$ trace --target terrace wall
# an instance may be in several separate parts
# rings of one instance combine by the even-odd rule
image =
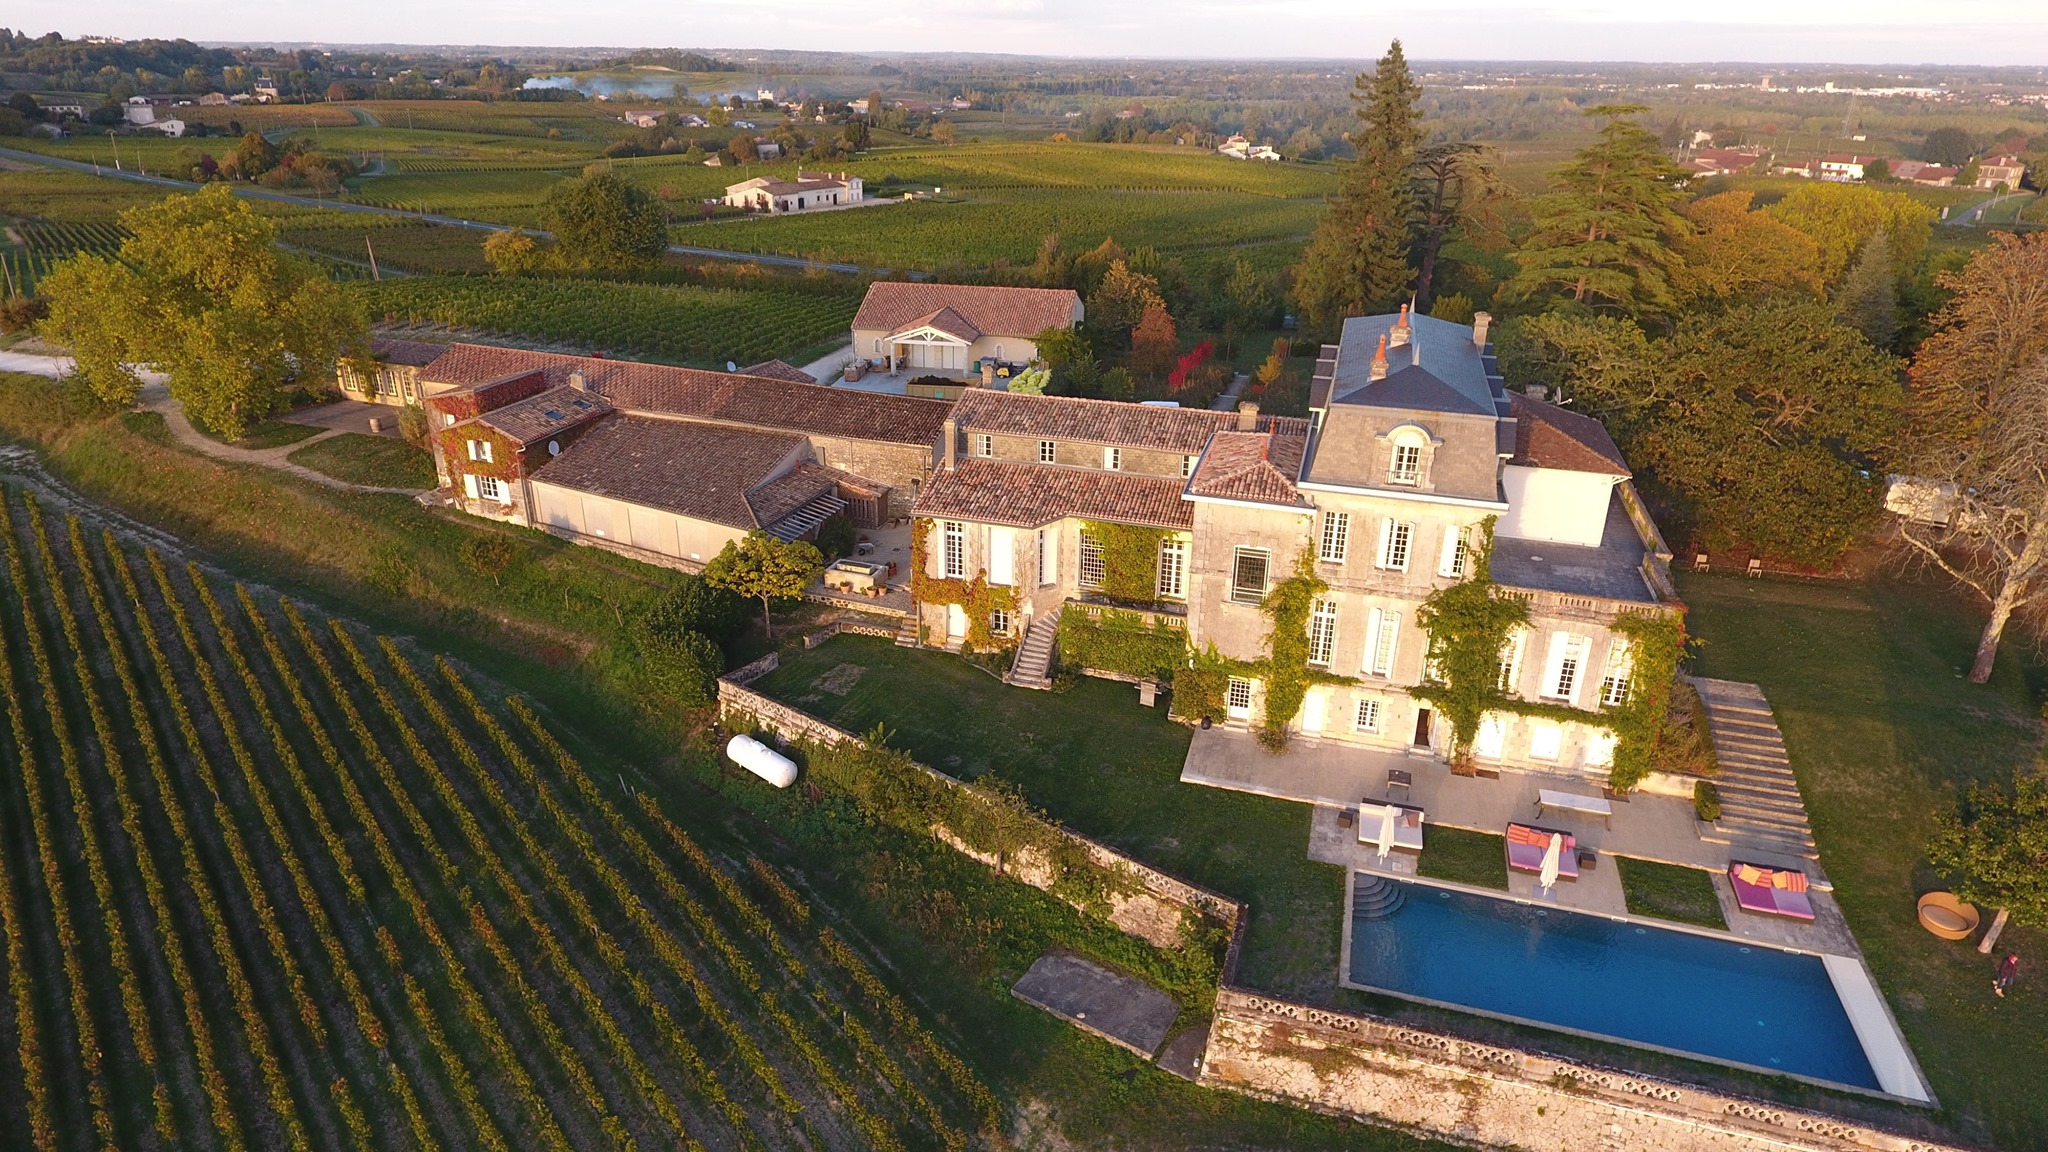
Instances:
[[[1386,1019],[1335,1012],[1225,984],[1220,990],[1199,1082],[1484,1147],[1606,1149],[1659,1152],[1960,1152],[1950,1145],[1891,1133],[1835,1118],[1644,1076],[1471,1041]]]

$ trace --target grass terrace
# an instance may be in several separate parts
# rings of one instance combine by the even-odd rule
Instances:
[[[298,449],[287,456],[289,461],[347,482],[383,487],[426,489],[434,487],[436,478],[432,457],[429,453],[400,439],[352,432],[344,432]]]
[[[1725,931],[1727,927],[1710,874],[1702,870],[1625,857],[1613,859],[1618,868],[1629,912]]]

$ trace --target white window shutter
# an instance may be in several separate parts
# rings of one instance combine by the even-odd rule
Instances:
[[[498,499],[501,505],[509,505],[512,501],[512,491],[510,481],[500,478],[497,487]]]
[[[1395,522],[1392,517],[1383,518],[1379,540],[1377,565],[1382,568],[1388,568],[1392,567],[1391,558],[1391,552]]]
[[[1362,663],[1362,672],[1367,675],[1377,674],[1377,663],[1384,612],[1378,608],[1374,608],[1369,611],[1368,625]]]
[[[1438,570],[1438,576],[1452,577],[1457,575],[1458,558],[1464,530],[1456,524],[1448,524],[1443,537]]]
[[[1385,617],[1383,623],[1385,657],[1383,674],[1390,678],[1394,675],[1397,661],[1400,613],[1388,612]]]
[[[468,459],[472,461],[478,460],[478,442],[474,439],[467,439],[465,442]]]
[[[1539,692],[1540,696],[1555,697],[1558,680],[1571,643],[1571,633],[1556,630],[1550,634]]]
[[[465,473],[463,477],[466,496],[471,499],[477,499],[479,494],[476,475]]]
[[[1059,529],[1056,524],[1040,531],[1040,585],[1055,585],[1060,577],[1059,550]]]
[[[1009,586],[1014,584],[1014,531],[1008,527],[993,526],[989,530],[989,581],[990,585]]]
[[[478,441],[480,450],[481,458],[484,462],[494,462],[493,444],[489,440]]]

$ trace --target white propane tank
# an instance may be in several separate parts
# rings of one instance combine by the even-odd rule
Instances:
[[[791,760],[744,733],[732,737],[726,747],[726,753],[731,760],[778,788],[786,788],[797,779],[798,769]]]

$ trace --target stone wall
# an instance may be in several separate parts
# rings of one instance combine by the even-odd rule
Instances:
[[[1219,991],[1200,1082],[1483,1147],[1673,1152],[1957,1152],[1949,1145],[1900,1135],[1814,1113],[1648,1077],[1470,1041],[1380,1018],[1335,1012],[1226,985]]]
[[[1121,871],[1135,881],[1139,891],[1109,895],[1110,921],[1126,932],[1161,947],[1179,946],[1184,911],[1221,922],[1236,935],[1245,908],[1233,899],[1189,883],[1125,855],[1107,845],[1050,822],[1046,826],[1084,849],[1095,866]],[[862,738],[745,686],[773,668],[772,664],[743,678],[755,664],[719,679],[720,714],[741,716],[787,740],[810,740],[833,747],[848,743],[865,746]],[[1053,885],[1053,870],[1043,863],[1021,858],[1006,862],[966,846],[948,828],[934,828],[934,835],[971,857],[1044,891]],[[952,787],[967,788],[965,782],[920,764],[919,768]]]

